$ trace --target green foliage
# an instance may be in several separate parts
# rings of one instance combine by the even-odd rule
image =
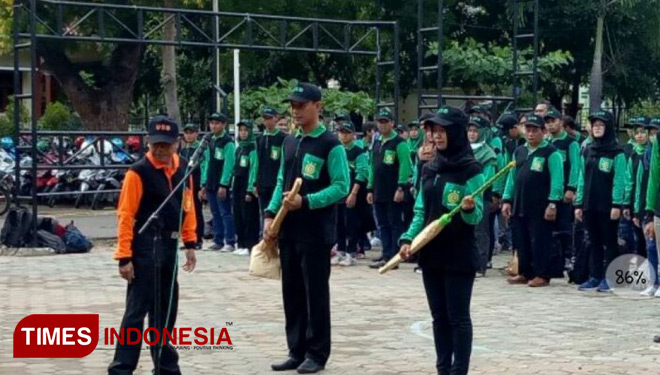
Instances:
[[[63,104],[59,102],[51,102],[47,107],[44,114],[41,119],[40,122],[44,130],[63,130],[68,128],[73,116],[72,115],[70,109]]]
[[[31,117],[29,111],[22,101],[21,101],[19,106],[20,120],[22,126],[25,126],[29,124],[31,120]],[[6,115],[9,120],[13,125],[14,121],[14,96],[10,96],[8,99],[8,103],[6,107]]]
[[[443,54],[443,60],[447,77],[449,83],[460,87],[467,92],[473,92],[477,90],[486,91],[501,92],[509,89],[512,84],[513,62],[513,51],[511,45],[501,46],[491,42],[486,45],[471,38],[467,38],[463,43],[456,40],[450,41],[448,47]],[[556,74],[558,70],[573,61],[570,52],[558,50],[539,56],[538,65],[540,80],[549,80]],[[530,47],[519,52],[518,59],[519,67],[521,71],[531,70],[533,63],[533,51]],[[428,56],[437,55],[438,51],[438,42],[430,42]]]
[[[259,118],[262,110],[266,107],[270,107],[275,109],[280,113],[285,113],[289,107],[286,103],[281,102],[290,95],[292,90],[297,84],[298,80],[285,80],[278,77],[278,82],[270,86],[251,88],[246,90],[241,93],[241,107],[242,117],[246,117],[254,119]],[[375,101],[365,92],[355,92],[343,91],[336,89],[323,89],[323,98],[324,108],[326,112],[334,113],[343,112],[354,112],[365,116],[372,112],[375,107]],[[233,109],[234,101],[233,93],[229,95],[230,106],[230,110]]]
[[[634,105],[630,110],[629,113],[637,115],[642,115],[650,117],[660,117],[660,100],[644,100]]]
[[[13,123],[6,114],[0,114],[0,137],[10,136],[14,136],[15,134],[15,128]]]

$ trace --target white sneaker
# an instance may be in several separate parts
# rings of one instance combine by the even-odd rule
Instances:
[[[654,296],[656,298],[660,298],[660,288],[658,288],[655,293]]]
[[[653,297],[657,290],[658,289],[654,286],[650,286],[640,293],[640,295],[649,297]]]
[[[246,256],[250,254],[250,253],[249,249],[245,248],[240,248],[242,249],[237,249],[233,254],[241,256]]]
[[[225,253],[229,253],[234,252],[235,249],[234,246],[230,245],[225,245],[221,250],[220,248],[220,252]]]
[[[373,237],[370,241],[371,246],[374,247],[382,247],[382,243],[380,239],[376,237]]]
[[[330,262],[332,266],[339,265],[339,263],[343,260],[344,256],[340,253],[337,253],[337,254],[331,257]]]
[[[354,266],[356,263],[356,259],[352,256],[350,254],[346,254],[339,262],[338,264],[341,266]]]

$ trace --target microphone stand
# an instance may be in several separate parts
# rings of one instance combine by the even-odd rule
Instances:
[[[159,339],[156,344],[156,353],[154,375],[160,375],[160,359],[162,347],[164,327],[160,327],[161,302],[161,279],[162,261],[161,257],[163,224],[158,215],[174,196],[177,192],[187,181],[192,173],[196,170],[199,165],[201,159],[201,155],[197,160],[192,160],[187,169],[183,177],[161,204],[151,215],[139,230],[137,234],[143,234],[147,229],[151,229],[153,236],[153,243],[152,254],[154,265],[154,316],[153,318],[155,329],[160,330]],[[200,154],[209,146],[208,140],[200,144]],[[181,204],[184,205],[183,198]],[[172,276],[174,278],[174,269]],[[170,301],[172,297],[170,294]]]

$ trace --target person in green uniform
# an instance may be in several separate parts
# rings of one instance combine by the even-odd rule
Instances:
[[[236,150],[233,184],[232,191],[234,195],[233,204],[234,217],[237,231],[237,248],[234,254],[241,255],[249,255],[252,248],[258,243],[259,237],[260,216],[258,199],[255,193],[255,187],[257,178],[258,160],[256,143],[254,135],[252,122],[248,120],[243,120],[237,123],[239,145]]]
[[[478,116],[471,116],[468,123],[468,138],[476,160],[478,161],[482,168],[482,173],[485,180],[490,179],[495,173],[497,165],[497,157],[495,153],[492,149],[486,142],[487,133],[489,125],[488,121]],[[487,266],[491,259],[489,256],[490,236],[489,219],[488,215],[483,215],[482,219],[475,228],[476,244],[480,258],[479,261],[478,274],[482,276],[486,275]],[[492,201],[493,192],[491,188],[483,194],[483,201],[487,204]]]
[[[257,172],[258,170],[255,195],[258,196],[261,212],[263,214],[271,200],[277,181],[278,170],[281,163],[281,149],[286,133],[281,130],[277,125],[278,112],[272,108],[267,107],[262,110],[261,116],[264,127],[263,133],[256,140],[256,147],[258,159]]]
[[[567,132],[569,136],[576,140],[579,146],[583,142],[585,138],[581,131],[581,125],[575,121],[574,117],[565,114],[562,118],[564,129]]]
[[[425,135],[424,131],[421,131],[419,121],[415,120],[408,125],[409,129],[409,135],[408,142],[411,154],[411,161],[414,166],[417,161],[417,154],[419,149],[423,144],[425,139]]]
[[[515,149],[519,146],[525,144],[525,138],[522,130],[524,121],[520,124],[515,112],[506,112],[496,121],[499,127],[506,136],[503,140],[503,152],[504,166],[512,160]],[[498,241],[501,250],[511,250],[517,247],[513,246],[512,230],[509,221],[500,213],[498,216],[498,227],[499,225]],[[494,204],[501,205],[501,196],[494,192],[493,197]],[[497,185],[503,189],[506,182],[506,179]]]
[[[405,190],[409,188],[409,181],[412,175],[409,146],[407,142],[394,131],[394,114],[385,108],[378,111],[377,122],[381,137],[374,143],[369,174],[369,179],[367,200],[369,204],[373,204],[383,249],[382,258],[374,261],[369,267],[376,269],[381,267],[397,253],[396,244],[403,230],[403,221],[402,217],[404,206]]]
[[[656,133],[651,140],[651,149],[649,167],[649,175],[645,198],[643,198],[645,214],[645,234],[647,238],[655,239],[656,249],[660,249],[660,158],[660,136],[656,128]],[[651,122],[652,126],[656,124],[660,127],[660,118],[653,118]],[[654,343],[660,343],[660,334],[654,337]],[[660,293],[656,293],[656,297]],[[660,252],[657,256],[660,257]]]
[[[627,161],[626,180],[624,192],[625,205],[623,211],[623,218],[629,221],[633,221],[633,217],[637,218],[635,207],[634,209],[637,194],[636,190],[640,187],[637,178],[637,172],[640,167],[644,157],[648,142],[648,129],[650,125],[650,118],[643,116],[638,116],[630,119],[634,141],[632,153]],[[634,243],[630,245],[632,251],[637,254],[647,257],[646,248],[646,241],[643,231],[638,219],[632,223],[632,230],[634,237]]]
[[[204,222],[202,201],[199,196],[201,188],[201,168],[197,168],[192,172],[193,184],[193,200],[195,208],[197,227],[196,231],[197,237],[197,242],[196,249],[201,249],[203,244],[204,234]],[[178,151],[180,156],[189,161],[200,146],[200,141],[198,140],[199,130],[198,126],[189,122],[183,129],[183,136]]]
[[[234,168],[235,146],[234,142],[226,129],[227,117],[220,113],[215,113],[210,116],[209,126],[212,136],[210,143],[201,164],[202,175],[201,183],[204,188],[200,191],[201,199],[207,199],[209,204],[213,219],[214,244],[209,249],[224,252],[233,252],[235,241],[235,227],[231,207],[231,195],[230,188]]]
[[[564,268],[570,271],[574,254],[572,246],[572,238],[574,218],[574,210],[572,205],[578,185],[581,159],[579,146],[575,139],[569,136],[564,127],[561,113],[554,108],[551,108],[544,117],[545,125],[548,132],[548,140],[559,152],[563,161],[564,183],[564,188],[563,198],[557,205],[557,216],[554,236],[558,241],[560,246],[561,254],[557,254],[557,261],[552,264],[553,269],[557,277],[562,277]]]
[[[438,153],[423,169],[421,190],[416,199],[414,220],[399,240],[401,257],[407,260],[410,256],[410,246],[413,240],[428,224],[457,207],[461,207],[460,213],[433,239],[419,252],[419,263],[422,268],[423,282],[431,314],[436,355],[436,367],[439,374],[468,375],[472,346],[473,334],[470,313],[471,296],[478,264],[478,256],[475,244],[475,227],[481,220],[484,214],[483,200],[481,195],[471,196],[485,182],[479,162],[475,158],[467,137],[468,118],[462,110],[449,106],[441,106],[436,115],[425,120],[423,124],[432,127],[432,138]]]
[[[350,176],[350,194],[337,205],[337,248],[339,256],[337,263],[341,266],[352,266],[356,264],[358,245],[364,233],[373,230],[374,222],[368,205],[366,201],[366,186],[368,178],[368,167],[366,151],[361,147],[356,145],[354,138],[355,128],[353,122],[347,121],[337,128],[339,139],[346,150]]]
[[[542,117],[530,113],[524,124],[525,128],[526,144],[518,147],[514,153],[515,166],[509,173],[503,198],[503,216],[512,218],[514,242],[518,248],[519,272],[517,276],[510,277],[507,281],[511,284],[526,284],[531,287],[544,287],[548,285],[552,276],[550,266],[552,232],[557,214],[557,204],[561,201],[564,191],[564,176],[561,156],[555,147],[543,138],[545,123]]]
[[[277,184],[271,201],[264,215],[264,239],[278,242],[280,254],[283,300],[287,341],[289,352],[287,359],[270,367],[275,371],[284,371],[297,369],[297,373],[306,374],[317,373],[325,368],[331,349],[331,326],[329,284],[330,270],[330,250],[336,242],[336,204],[349,194],[349,169],[345,149],[335,135],[319,123],[319,114],[323,106],[321,90],[313,84],[299,83],[286,101],[290,103],[293,117],[298,129],[284,140]],[[283,222],[278,236],[272,233],[271,226],[273,219],[283,204],[289,211]],[[297,195],[291,195],[290,191],[298,176],[304,181]]]
[[[624,203],[626,174],[626,157],[616,138],[614,123],[614,117],[610,111],[598,110],[589,116],[589,120],[592,131],[593,141],[583,154],[582,169],[575,201],[575,216],[577,220],[584,221],[590,241],[590,278],[579,286],[578,290],[587,291],[612,292],[605,278],[605,269],[616,257],[618,253],[617,233],[618,225]]]

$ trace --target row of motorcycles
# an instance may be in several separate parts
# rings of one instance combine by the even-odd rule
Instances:
[[[32,196],[32,186],[36,184],[39,203],[53,207],[60,204],[73,204],[76,208],[89,207],[94,210],[101,209],[107,206],[116,206],[122,182],[127,166],[139,159],[141,150],[141,140],[137,137],[129,137],[125,142],[120,138],[106,140],[90,137],[79,137],[74,141],[67,137],[57,137],[53,139],[39,139],[37,143],[38,171],[34,182],[31,174],[32,160],[28,153],[20,155],[20,196]],[[12,138],[6,137],[0,139],[0,172],[10,174],[15,181],[16,148]],[[90,166],[90,169],[58,169],[63,160],[68,165]],[[22,139],[23,146],[31,144],[29,139]]]

